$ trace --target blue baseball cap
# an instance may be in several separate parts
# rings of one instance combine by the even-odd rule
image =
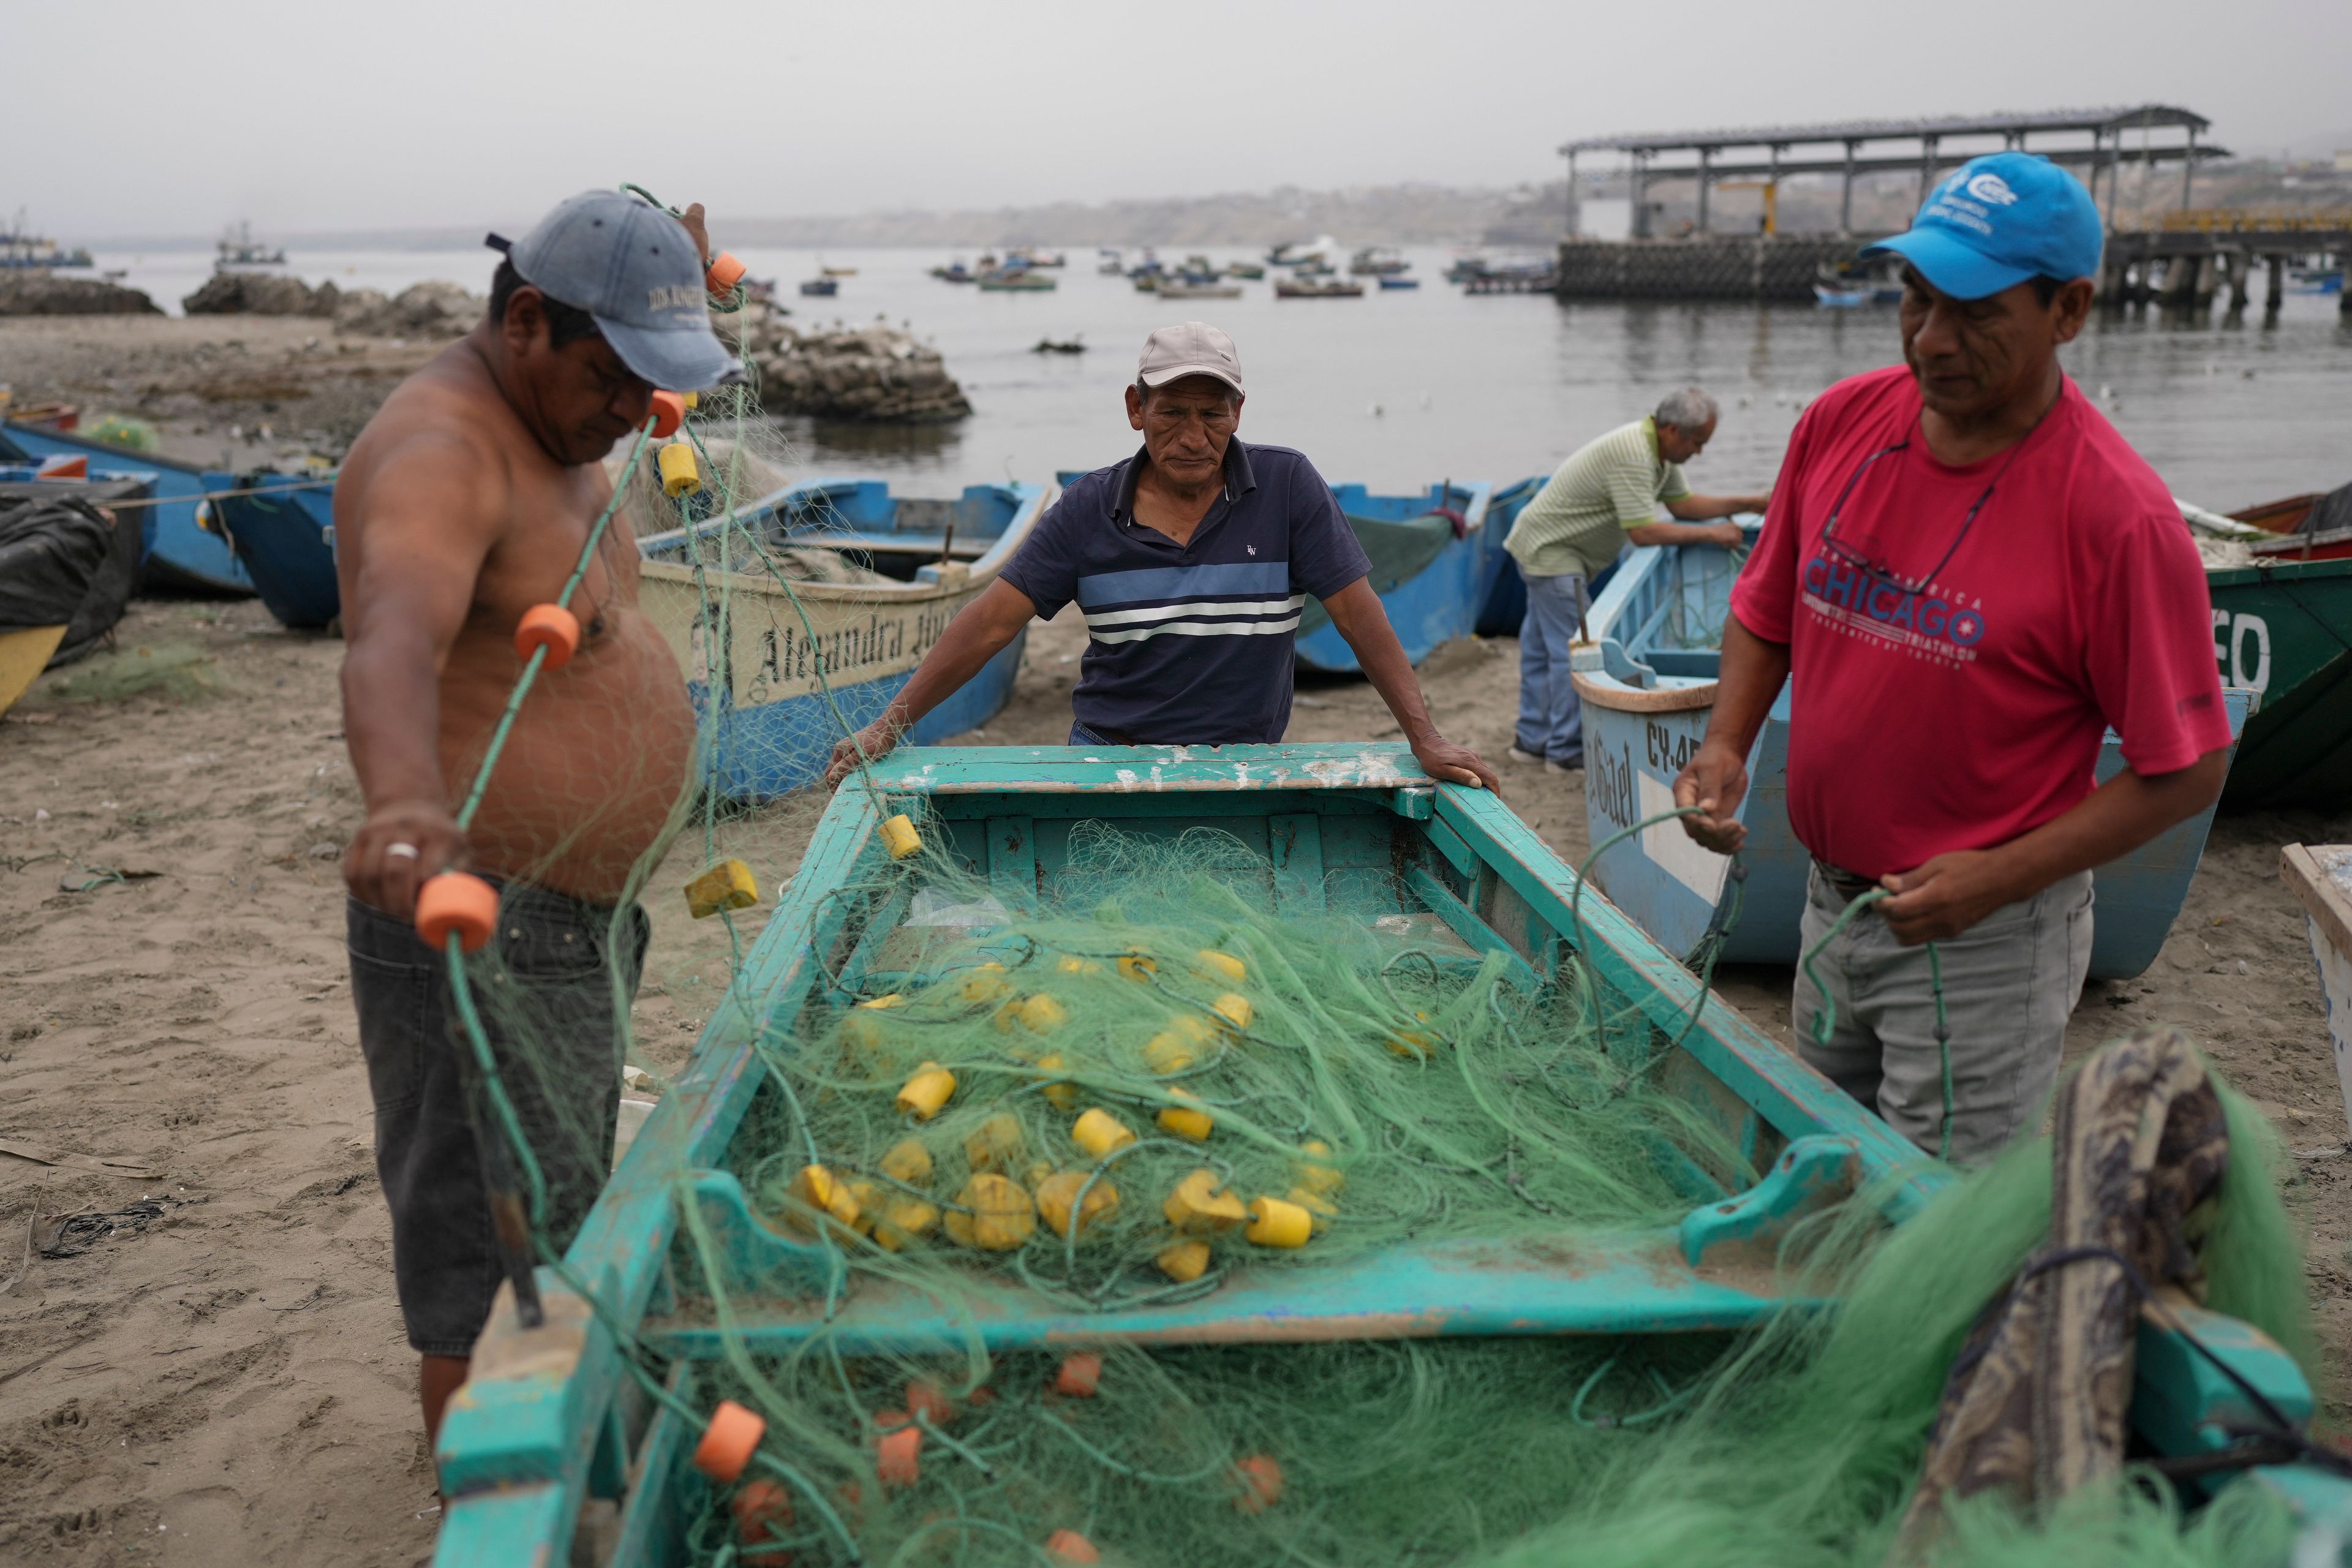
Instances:
[[[682,223],[635,195],[614,191],[590,191],[564,201],[507,251],[520,277],[549,297],[591,314],[603,336],[631,372],[658,388],[688,392],[718,384],[740,374],[740,364],[714,334],[709,319],[704,261]]]
[[[1901,255],[1937,290],[1958,300],[1981,300],[2040,275],[2067,280],[2097,274],[2104,235],[2096,205],[2080,181],[2044,157],[2017,152],[2002,152],[1972,158],[1937,187],[1923,204],[1909,230],[1863,249],[1862,256]]]

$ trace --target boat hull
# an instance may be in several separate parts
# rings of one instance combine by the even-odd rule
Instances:
[[[106,466],[154,471],[159,504],[147,508],[143,528],[146,553],[142,587],[219,595],[250,595],[255,586],[226,540],[205,531],[198,524],[197,507],[205,494],[234,487],[232,475],[70,434],[8,421],[0,424],[0,457],[36,460],[58,455],[80,455],[105,459]]]
[[[795,582],[682,564],[683,533],[648,537],[640,547],[666,558],[641,563],[640,604],[677,656],[709,741],[699,763],[709,787],[730,799],[761,802],[818,783],[837,738],[879,717],[955,616],[989,586],[1034,527],[1050,497],[1034,485],[1013,487],[1013,512],[978,561],[922,567],[912,583],[876,584]],[[910,744],[928,744],[976,728],[1000,710],[1010,696],[1025,647],[1025,631],[909,731]],[[786,515],[811,502],[851,527],[885,523],[892,505],[878,486],[839,486],[818,481],[762,500],[758,510]],[[797,543],[878,542],[889,536],[880,531],[793,536]]]
[[[1375,583],[1383,607],[1410,662],[1417,666],[1443,643],[1475,633],[1505,558],[1500,543],[1508,525],[1497,521],[1490,508],[1491,487],[1476,483],[1452,485],[1449,502],[1463,513],[1467,529],[1413,576],[1387,586]],[[1297,642],[1297,660],[1305,668],[1327,673],[1360,673],[1355,652],[1327,619],[1300,634]],[[1386,516],[1400,521],[1446,503],[1436,486],[1422,498],[1370,497],[1360,485],[1333,487],[1340,506],[1349,515]]]
[[[230,489],[261,491],[257,494],[230,494],[214,501],[217,520],[264,605],[283,625],[299,629],[324,628],[340,615],[340,594],[333,542],[331,490],[318,481],[272,474],[244,476]]]
[[[2249,720],[2222,799],[2231,807],[2334,806],[2352,802],[2352,560],[2269,563],[2210,573],[2215,655],[2225,683],[2246,687],[2261,695],[2260,707]]]
[[[1676,624],[1719,626],[1732,575],[1727,552],[1712,545],[1633,552],[1594,608],[1599,664],[1575,672],[1583,713],[1589,841],[1596,845],[1675,806],[1672,784],[1699,745],[1712,710],[1719,654],[1712,647],[1672,647],[1664,632]],[[1790,827],[1787,804],[1790,695],[1784,684],[1748,756],[1750,789],[1739,815],[1747,828],[1741,911],[1721,953],[1725,961],[1794,964],[1811,858]],[[2092,979],[2119,979],[2140,973],[2155,960],[2188,893],[2214,813],[2210,806],[2126,856],[2095,868]],[[1705,933],[1724,888],[1728,860],[1699,847],[1672,821],[1653,825],[1602,853],[1591,868],[1592,882],[1672,952],[1687,953]],[[2224,690],[2231,733],[2249,735],[2258,694],[2240,685]],[[2110,731],[2102,743],[2095,772],[2102,782],[2125,767],[2119,738]]]

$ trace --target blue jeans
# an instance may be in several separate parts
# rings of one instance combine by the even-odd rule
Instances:
[[[1579,573],[1554,575],[1526,577],[1527,610],[1520,632],[1521,655],[1519,710],[1514,740],[1520,749],[1565,766],[1582,763],[1581,714],[1570,675],[1570,648],[1580,625],[1584,580]]]

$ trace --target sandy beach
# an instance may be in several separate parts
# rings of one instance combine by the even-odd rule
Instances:
[[[114,660],[160,659],[181,671],[178,689],[97,702],[64,700],[50,676],[0,729],[0,1140],[63,1163],[0,1155],[0,1564],[414,1564],[430,1555],[436,1517],[372,1155],[372,1117],[344,970],[340,853],[362,810],[341,737],[336,639],[283,630],[257,604],[141,600],[117,631]],[[2311,1230],[2310,1289],[2326,1334],[2328,1425],[2341,1426],[2352,1338],[2352,1159],[2301,913],[2275,876],[2280,845],[2352,837],[2352,817],[2265,814],[2221,817],[2172,939],[2147,974],[2087,990],[2069,1032],[2072,1053],[2145,1023],[2180,1026],[2261,1105],[2295,1152],[2289,1201]],[[87,385],[110,354],[125,403],[178,422],[173,437],[205,458],[269,402],[293,431],[331,432],[344,395],[304,377],[320,357],[390,377],[414,363],[423,345],[309,346],[313,322],[149,323],[168,332],[144,391],[121,344],[73,347],[89,325],[16,324],[5,339],[20,394]],[[1443,647],[1420,672],[1433,712],[1502,768],[1509,803],[1572,863],[1587,847],[1580,778],[1502,763],[1515,706],[1517,644],[1499,638]],[[1084,626],[1068,615],[1032,634],[1014,700],[969,743],[1060,742]],[[1395,733],[1376,696],[1359,679],[1302,679],[1290,740],[1377,739]],[[658,1073],[682,1062],[703,1014],[677,986],[651,985],[638,1005],[640,1055]],[[1753,967],[1718,976],[1724,998],[1786,1039],[1789,972]],[[696,949],[678,900],[654,897],[655,974],[677,973]],[[134,1215],[74,1256],[43,1257],[31,1245],[78,1212]],[[207,371],[220,395],[206,403],[193,347],[234,337],[268,377]],[[817,803],[803,798],[773,807],[770,834],[805,834]]]

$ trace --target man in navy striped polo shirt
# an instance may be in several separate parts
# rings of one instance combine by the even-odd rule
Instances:
[[[1234,439],[1245,392],[1231,337],[1202,322],[1152,331],[1125,396],[1130,426],[1145,437],[1136,455],[1073,482],[992,585],[957,616],[881,718],[835,746],[827,783],[891,749],[905,731],[972,677],[1034,617],[1050,618],[1075,599],[1091,633],[1074,700],[1070,744],[1223,744],[1280,742],[1290,718],[1297,629],[1307,596],[1318,597],[1395,718],[1416,758],[1433,777],[1494,789],[1494,772],[1470,750],[1444,740],[1428,716],[1416,679],[1367,577],[1370,565],[1325,481],[1299,452]]]

